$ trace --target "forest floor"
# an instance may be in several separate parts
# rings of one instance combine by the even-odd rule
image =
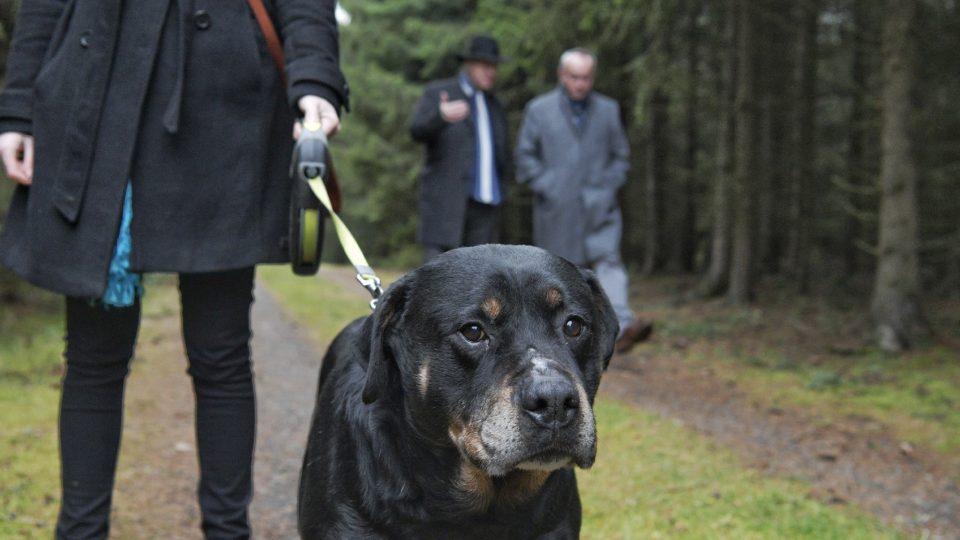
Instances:
[[[662,319],[672,310],[664,293],[641,283],[635,293],[649,302],[643,314],[653,316],[658,324],[653,340],[614,358],[601,386],[601,393],[658,414],[706,435],[737,452],[746,464],[772,475],[799,479],[811,486],[810,496],[833,505],[855,505],[879,517],[884,522],[921,538],[960,539],[960,462],[955,458],[912,445],[889,431],[882,418],[843,416],[827,419],[802,408],[769,404],[724,371],[688,358],[709,355],[709,346],[693,342]],[[114,538],[200,539],[195,501],[196,467],[192,429],[193,401],[183,358],[175,297],[171,296],[146,313],[134,373],[128,383],[125,436],[115,499]],[[251,513],[257,539],[295,539],[296,488],[303,445],[310,418],[322,350],[314,347],[303,324],[289,318],[261,283],[254,309],[254,352],[259,411],[255,495]],[[791,326],[797,343],[778,341],[778,345],[807,350],[824,337],[801,323],[777,325],[779,314],[769,311],[764,314],[766,332],[780,332]],[[346,271],[322,271],[321,276],[363,293]],[[698,312],[724,311],[720,303],[698,306]],[[151,512],[137,512],[136,508],[151,507]]]

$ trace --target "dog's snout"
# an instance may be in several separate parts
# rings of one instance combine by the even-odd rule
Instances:
[[[530,377],[522,392],[521,405],[524,411],[540,426],[551,429],[561,429],[567,426],[576,418],[580,403],[579,395],[572,383],[559,373],[545,375],[541,374]]]

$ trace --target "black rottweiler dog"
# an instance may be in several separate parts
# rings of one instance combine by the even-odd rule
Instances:
[[[491,245],[451,250],[401,278],[386,291],[372,316],[353,322],[335,339],[323,361],[316,404],[301,474],[298,507],[299,530],[304,539],[563,539],[579,537],[581,509],[573,466],[588,468],[595,461],[597,442],[592,403],[614,347],[619,325],[609,302],[593,275],[543,250],[534,247]]]

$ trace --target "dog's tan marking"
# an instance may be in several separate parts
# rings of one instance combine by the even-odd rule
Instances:
[[[454,444],[464,456],[474,460],[483,460],[488,458],[487,453],[483,446],[479,431],[475,426],[465,425],[459,422],[454,422],[448,426],[448,434]]]
[[[546,301],[548,306],[552,308],[556,308],[560,305],[562,298],[561,292],[553,288],[547,289],[546,297]]]
[[[515,470],[496,482],[496,499],[500,502],[508,504],[519,504],[527,501],[537,494],[543,486],[552,471],[527,471]]]
[[[427,358],[423,358],[417,379],[418,387],[421,397],[426,398],[429,385],[430,369],[430,360]]]
[[[474,465],[466,461],[461,461],[459,475],[455,482],[456,488],[464,505],[474,511],[482,512],[488,509],[494,499],[495,493],[494,484],[492,478]]]
[[[463,461],[460,466],[459,474],[455,481],[456,488],[459,493],[461,501],[473,511],[486,511],[494,503],[509,505],[519,505],[533,498],[541,489],[550,475],[552,471],[512,471],[503,477],[491,477],[483,471],[467,461]]]
[[[493,297],[489,297],[485,299],[481,305],[481,308],[486,315],[491,319],[496,319],[502,311],[502,304],[497,298]]]

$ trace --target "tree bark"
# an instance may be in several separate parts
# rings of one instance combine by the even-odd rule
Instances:
[[[847,180],[849,187],[845,196],[848,211],[845,220],[847,225],[843,228],[844,266],[847,275],[854,275],[863,270],[862,255],[857,243],[862,236],[864,227],[859,216],[860,207],[858,191],[867,185],[867,166],[865,157],[867,110],[867,71],[865,65],[866,46],[865,27],[865,3],[873,0],[854,0],[851,13],[853,28],[853,35],[851,69],[852,91],[848,134],[849,138],[847,156]]]
[[[872,303],[872,309],[880,347],[887,352],[897,352],[910,347],[920,318],[919,293],[917,210],[917,173],[911,137],[910,121],[914,114],[910,98],[914,77],[914,45],[911,32],[917,9],[916,0],[888,0],[883,29],[882,104],[883,108],[881,141],[882,153],[881,161],[878,257]]]
[[[808,0],[799,4],[800,31],[797,49],[797,80],[799,91],[797,98],[796,137],[797,155],[791,181],[791,233],[789,239],[790,247],[788,253],[790,274],[794,276],[800,294],[809,293],[811,239],[813,199],[816,188],[815,118],[816,114],[816,75],[817,57],[816,44],[819,4],[818,0]]]
[[[647,163],[646,221],[645,244],[645,258],[642,272],[648,275],[661,268],[664,251],[662,247],[664,232],[663,224],[666,216],[665,203],[667,180],[667,160],[669,144],[667,133],[669,99],[662,89],[656,88],[653,93],[650,103],[650,118],[649,153]]]
[[[798,26],[793,7],[797,0],[763,0],[764,22],[757,38],[760,43],[758,65],[763,66],[758,75],[759,133],[758,179],[760,183],[758,193],[757,252],[755,258],[758,275],[779,273],[784,263],[789,228],[787,221],[788,197],[785,196],[796,157],[796,146],[792,136],[794,132],[795,80],[796,55],[790,53],[796,50],[797,38],[793,30]]]
[[[699,0],[694,0],[688,4],[686,38],[687,66],[685,96],[685,147],[684,160],[678,193],[676,218],[677,230],[676,241],[671,242],[671,256],[667,267],[674,271],[689,272],[694,271],[697,239],[697,208],[696,203],[698,199],[697,162],[699,147],[698,139],[699,135],[697,113],[699,108],[698,91],[700,85],[699,68],[699,32],[697,26],[697,20],[701,13],[701,5]]]
[[[757,250],[756,257],[758,273],[762,273],[770,270],[776,266],[770,259],[774,257],[772,247],[774,243],[774,234],[777,223],[776,199],[774,181],[774,164],[777,158],[774,152],[774,111],[773,97],[768,93],[770,89],[765,91],[759,105],[759,134],[757,168],[757,229],[756,242]]]
[[[700,296],[715,296],[721,294],[728,285],[731,237],[731,211],[733,150],[732,146],[735,135],[734,89],[737,57],[736,38],[736,22],[737,0],[727,0],[726,5],[726,12],[722,14],[724,21],[721,68],[717,86],[717,94],[720,98],[717,136],[716,169],[711,202],[712,223],[709,268],[697,287],[695,293]]]
[[[738,61],[737,73],[736,118],[734,193],[733,205],[734,211],[732,238],[733,243],[730,270],[730,281],[726,297],[731,304],[744,304],[750,301],[753,293],[754,277],[753,273],[755,206],[755,184],[756,120],[754,50],[756,0],[740,0],[739,18]]]

